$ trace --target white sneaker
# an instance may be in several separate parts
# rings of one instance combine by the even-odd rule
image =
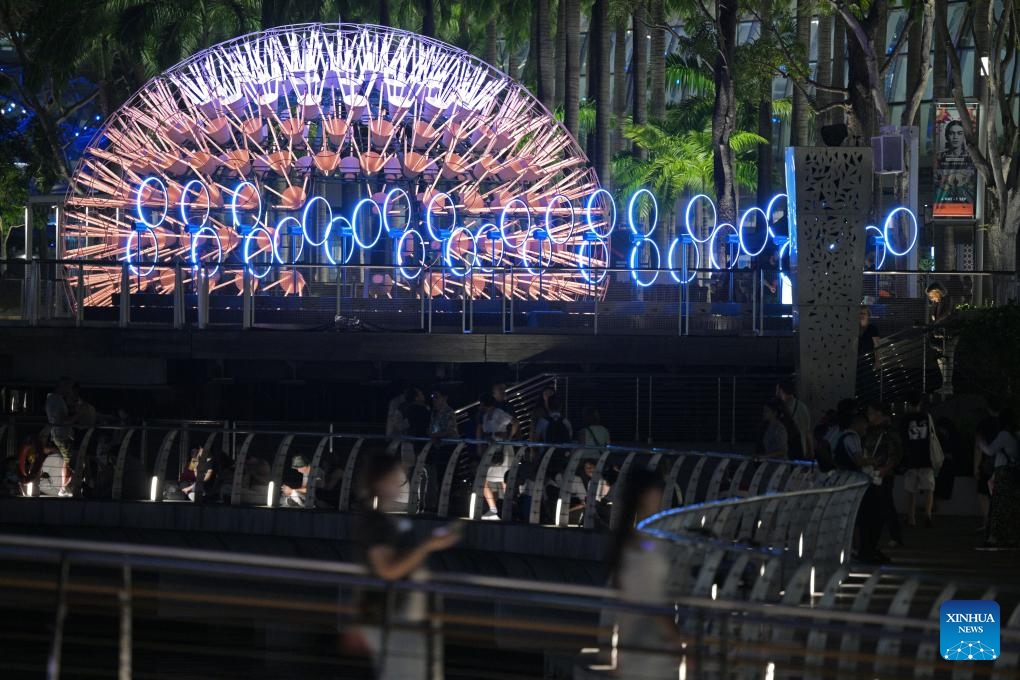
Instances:
[[[73,492],[67,487],[61,487],[57,493],[58,497],[73,497]]]
[[[499,520],[500,518],[498,513],[494,510],[490,509],[484,513],[481,517],[482,520]]]

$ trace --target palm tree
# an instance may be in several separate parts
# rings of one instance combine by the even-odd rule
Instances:
[[[592,157],[596,171],[601,182],[606,185],[610,182],[611,134],[613,111],[611,98],[611,87],[609,67],[610,59],[610,33],[609,0],[594,0],[591,18],[591,33],[589,39],[589,82],[595,105],[595,121]]]
[[[564,117],[565,125],[569,131],[577,137],[579,132],[580,64],[580,0],[559,0],[564,9],[563,13],[565,40],[565,67],[563,73],[557,77],[557,81],[564,80],[564,103],[565,113]]]
[[[808,70],[807,65],[808,58],[807,47],[810,43],[810,28],[811,0],[796,0],[795,33],[796,44],[798,51],[796,57],[798,62],[796,66],[796,71],[807,74]],[[809,142],[809,123],[811,110],[805,89],[801,87],[795,87],[793,94],[793,126],[791,134],[791,145],[796,146],[806,146]]]
[[[616,134],[613,146],[617,150],[623,150],[625,139],[623,133],[623,121],[626,117],[627,105],[626,55],[627,35],[627,25],[629,17],[617,16],[615,20],[615,33],[613,43],[613,109],[617,123]]]
[[[650,116],[652,120],[661,120],[665,117],[666,105],[666,90],[665,81],[666,59],[666,35],[665,28],[666,20],[664,0],[649,0],[649,26],[648,30],[651,37],[650,42]]]
[[[537,97],[551,111],[554,107],[554,66],[554,51],[550,35],[550,9],[549,0],[532,0],[532,30],[531,37],[536,63]]]

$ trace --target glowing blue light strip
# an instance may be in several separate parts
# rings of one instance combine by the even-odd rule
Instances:
[[[585,240],[578,246],[577,255],[577,265],[581,276],[585,283],[599,285],[606,278],[609,258],[609,251],[605,241],[596,235],[594,241]],[[597,279],[593,279],[589,272],[595,269],[589,266],[585,267],[585,258],[589,263],[594,257],[594,251],[596,242],[603,250],[606,256],[605,260],[607,267],[600,267],[601,272]],[[589,256],[585,253],[590,250],[592,254]]]
[[[187,211],[187,196],[193,185],[197,185],[206,195],[206,206],[205,213],[201,222],[197,226],[198,229],[204,228],[209,220],[212,202],[210,193],[206,185],[200,180],[196,179],[192,179],[184,185],[182,192],[180,204],[180,212],[182,224],[186,227],[190,225],[189,215]],[[198,192],[195,193],[197,198]]]
[[[533,225],[530,209],[527,203],[521,197],[516,197],[508,201],[500,213],[499,228],[500,236],[506,247],[516,250],[522,247],[530,234]],[[528,221],[527,229],[524,231],[525,235],[524,240],[516,246],[509,241],[506,231],[506,219],[509,209],[516,203],[523,207]]]
[[[308,200],[302,213],[301,226],[304,239],[311,247],[319,247],[325,244],[328,239],[330,230],[333,222],[333,216],[331,206],[323,197],[317,195],[312,197]],[[329,216],[327,221],[327,225],[321,241],[314,241],[311,237],[309,231],[309,214],[312,207],[317,200],[322,202],[325,206]]]
[[[298,240],[299,246],[298,251],[291,262],[285,262],[282,256],[280,240],[281,235],[292,236],[286,226],[289,222],[293,222],[296,226],[301,227],[300,222],[294,217],[289,215],[282,218],[277,224],[271,240],[272,250],[275,261],[280,264],[296,264],[303,253],[305,240],[302,238]]]
[[[708,245],[709,251],[709,266],[713,269],[723,269],[718,262],[716,256],[718,234],[725,229],[729,229],[739,238],[739,232],[735,226],[729,223],[722,223],[717,226],[710,237]],[[740,253],[739,244],[735,254],[730,252],[729,244],[727,242],[727,254],[730,258],[731,262],[727,265],[726,269],[731,269],[735,267],[738,261]]]
[[[655,283],[659,274],[658,270],[661,266],[661,254],[659,249],[655,242],[647,238],[642,238],[634,242],[628,259],[631,276],[634,281],[638,286],[643,288],[648,287]],[[636,260],[639,256],[640,248],[646,244],[650,246],[655,255],[655,266],[650,268],[655,270],[650,280],[646,281],[642,281],[639,274]]]
[[[607,240],[616,228],[617,220],[617,208],[615,200],[610,192],[605,189],[600,188],[591,194],[586,203],[585,212],[588,229],[599,238],[603,240]],[[595,205],[597,200],[600,195],[604,195],[608,204],[611,209],[611,219],[609,222],[609,229],[602,234],[596,229],[592,214],[592,210]]]
[[[887,256],[887,251],[882,230],[872,224],[865,227],[866,234],[872,231],[875,235],[875,244],[876,256],[875,271],[879,271],[884,264]],[[878,258],[879,251],[881,254],[881,259]]]
[[[909,253],[915,245],[918,237],[919,227],[917,217],[909,208],[901,206],[894,209],[888,214],[885,220],[882,232],[884,237],[885,247],[889,253],[895,256],[903,256]],[[914,230],[908,246],[901,252],[896,250],[892,245],[892,241],[890,237],[890,229],[893,225],[893,217],[901,212],[908,215],[913,224]]]
[[[452,274],[457,277],[466,277],[478,263],[478,247],[477,236],[465,227],[456,227],[447,240],[443,250],[443,259],[445,266],[449,268]],[[471,239],[472,246],[470,263],[467,267],[460,269],[454,266],[452,248],[456,241],[458,232],[462,233]]]
[[[219,271],[219,267],[223,259],[223,248],[217,231],[211,227],[203,226],[198,229],[191,237],[190,258],[190,262],[193,267],[199,265],[199,258],[197,252],[198,243],[201,235],[206,231],[215,240],[217,251],[216,261],[217,265],[208,276],[213,276]]]
[[[424,238],[417,230],[410,228],[404,230],[397,242],[395,257],[399,273],[406,279],[411,280],[417,279],[423,273],[426,256]],[[417,237],[421,252],[421,256],[417,270],[412,276],[404,267],[403,251],[406,239]]]
[[[410,197],[404,189],[397,187],[389,191],[385,196],[382,209],[382,222],[384,229],[388,234],[391,230],[391,226],[389,223],[389,216],[390,206],[394,196],[398,193],[403,195],[408,209],[406,222],[404,229],[409,228],[412,222],[412,205]]]
[[[139,186],[136,192],[136,213],[139,221],[148,228],[154,229],[160,226],[166,218],[169,208],[169,206],[166,186],[160,178],[153,176],[149,176],[144,179]],[[142,202],[143,194],[146,188],[150,183],[154,183],[158,184],[163,196],[163,210],[159,220],[154,223],[148,221],[145,217]]]
[[[258,227],[262,219],[263,207],[261,195],[256,184],[246,180],[241,182],[237,185],[232,193],[230,204],[230,209],[233,227],[237,230],[250,225],[243,225],[239,222],[237,203],[241,189],[246,185],[252,187],[258,201],[258,209],[253,222],[250,226],[252,230]]]
[[[737,230],[740,248],[744,253],[750,257],[756,257],[762,254],[767,247],[770,241],[770,229],[768,226],[768,214],[760,208],[756,207],[752,207],[743,213],[738,222]],[[744,238],[745,227],[745,223],[749,216],[756,213],[762,216],[766,226],[765,235],[760,248],[753,252],[747,245]]]
[[[243,255],[243,260],[249,271],[257,279],[262,279],[266,277],[272,269],[272,261],[273,257],[272,252],[274,250],[273,241],[273,235],[265,228],[261,226],[257,226],[244,236]],[[270,262],[265,265],[265,269],[262,274],[258,274],[255,269],[251,264],[252,258],[256,255],[251,252],[251,243],[255,241],[255,236],[260,231],[264,233],[271,246]]]
[[[545,230],[550,240],[557,245],[564,245],[573,237],[576,220],[575,210],[569,199],[564,194],[556,194],[550,200],[545,212]],[[570,214],[570,225],[566,237],[561,240],[557,240],[554,236],[552,221],[552,211],[557,201],[564,203],[569,208]]]
[[[675,265],[675,257],[677,246],[679,245],[684,248],[684,265],[686,268],[686,248],[687,244],[683,242],[683,237],[675,237],[671,243],[667,255],[667,267],[671,276],[676,283],[683,285],[690,283],[696,276],[701,264],[700,250],[696,242],[692,242],[691,245],[695,254],[695,266],[692,268],[687,268],[689,275],[687,279],[683,280],[677,274],[677,269]]]
[[[705,243],[709,241],[714,233],[718,222],[718,213],[715,205],[711,198],[704,194],[698,194],[691,198],[686,207],[685,212],[685,228],[687,233],[695,243]],[[699,199],[704,199],[711,207],[713,216],[709,232],[709,236],[704,239],[699,239],[692,228],[691,217],[692,208]]]
[[[441,243],[443,239],[433,228],[432,220],[433,210],[433,206],[440,197],[444,197],[447,203],[447,207],[453,214],[451,225],[456,225],[456,208],[451,196],[444,192],[436,192],[430,199],[427,204],[426,211],[426,229],[429,236],[434,242]]]
[[[352,235],[358,247],[364,250],[368,250],[374,247],[380,241],[384,229],[381,218],[379,228],[373,240],[369,243],[363,242],[359,236],[358,220],[362,207],[366,204],[376,209],[377,212],[381,212],[377,203],[370,198],[366,198],[359,201],[355,206],[351,218]]]
[[[353,230],[349,220],[345,217],[341,216],[335,216],[330,222],[328,230],[328,237],[338,233],[340,236],[341,260],[343,265],[349,263],[354,253]],[[328,241],[323,244],[324,254],[331,265],[336,265],[339,263],[333,257]],[[334,229],[333,225],[339,223],[346,224],[348,229],[351,230],[351,234],[347,234],[343,228],[338,229]],[[351,248],[345,250],[345,244],[348,238],[352,240]]]
[[[154,230],[151,226],[147,225],[141,230],[132,230],[127,237],[126,252],[125,260],[127,263],[132,274],[138,275],[144,277],[149,276],[155,269],[155,263],[158,259],[159,255],[159,244]],[[134,238],[138,244],[139,248],[139,265],[141,262],[141,243],[140,239],[143,232],[148,232],[153,240],[154,252],[152,260],[148,270],[144,272],[140,272],[132,263],[131,257],[132,251],[132,238]]]
[[[649,238],[654,231],[657,225],[658,213],[659,211],[657,202],[653,194],[647,189],[642,188],[636,191],[631,197],[628,207],[628,226],[631,232],[636,236],[644,238]],[[650,199],[652,203],[654,218],[649,220],[650,227],[647,232],[641,233],[637,230],[637,223],[635,219],[634,210],[637,204],[637,199],[641,194],[646,194]]]

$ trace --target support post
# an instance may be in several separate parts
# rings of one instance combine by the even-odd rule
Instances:
[[[126,262],[121,266],[119,317],[118,324],[120,328],[127,328],[130,322],[130,273],[129,266]]]
[[[252,275],[250,270],[247,266],[243,268],[242,281],[242,328],[246,330],[251,328],[253,324],[253,301],[252,290],[253,286],[252,279]],[[339,297],[337,303],[339,306]]]

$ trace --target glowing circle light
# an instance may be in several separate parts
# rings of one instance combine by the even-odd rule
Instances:
[[[557,245],[563,245],[569,242],[573,236],[574,232],[576,217],[573,205],[569,199],[562,194],[557,194],[551,198],[545,212],[545,230],[551,242]],[[557,203],[563,203],[569,210],[569,228],[565,237],[561,239],[556,238],[553,225],[552,213]]]
[[[383,227],[388,233],[392,234],[394,229],[390,222],[391,207],[395,196],[402,195],[406,204],[407,210],[404,228],[405,230],[411,226],[412,222],[412,205],[410,197],[404,189],[397,187],[387,192],[384,199],[382,210],[382,217]]]
[[[735,267],[739,259],[740,252],[739,247],[739,231],[735,226],[729,223],[718,224],[709,239],[708,245],[709,255],[709,266],[713,269],[731,269]],[[731,252],[728,242],[724,244],[727,250],[727,255],[730,261],[726,267],[722,267],[719,263],[716,255],[718,248],[718,236],[725,231],[731,231],[737,238],[738,242],[736,252]]]
[[[263,205],[260,191],[255,183],[246,180],[241,182],[237,185],[232,193],[230,203],[230,209],[233,227],[237,230],[242,232],[254,229],[260,225],[263,214]],[[240,221],[238,213],[238,201],[242,191],[246,187],[250,189],[257,201],[257,208],[253,222],[249,225],[244,224]]]
[[[909,253],[915,245],[918,237],[919,227],[917,217],[909,208],[901,206],[894,209],[888,214],[885,220],[882,232],[884,239],[884,244],[887,251],[894,256],[903,256]],[[909,218],[913,225],[913,232],[906,248],[902,251],[898,251],[893,247],[890,230],[894,225],[893,218],[900,213],[906,214]]]
[[[628,206],[628,226],[632,234],[636,237],[648,239],[654,231],[657,225],[658,213],[658,204],[653,194],[647,189],[642,188],[635,191],[630,200]],[[638,198],[643,195],[647,195],[651,202],[652,212],[648,222],[650,226],[648,230],[643,233],[638,231],[639,217],[635,217],[635,209],[638,205]]]
[[[608,274],[609,250],[604,240],[595,235],[590,239],[586,239],[578,246],[576,262],[582,279],[589,284],[601,284]],[[591,265],[597,245],[606,257],[598,259],[607,265],[599,268],[600,272],[596,278],[592,276],[596,268]]]
[[[752,207],[743,213],[738,222],[737,229],[739,244],[742,251],[750,257],[758,257],[764,252],[770,242],[770,235],[771,231],[768,225],[768,214],[760,208],[756,207]],[[751,215],[760,215],[766,225],[764,237],[760,247],[756,250],[752,250],[747,244],[745,240],[745,225],[748,219]]]
[[[608,240],[616,227],[617,221],[617,208],[615,200],[610,192],[605,189],[599,188],[590,194],[585,205],[585,218],[589,231],[597,237],[603,240]],[[604,197],[605,205],[609,206],[611,217],[608,221],[609,228],[603,232],[599,232],[596,227],[597,218],[593,218],[593,208],[596,208],[598,202],[600,197]]]
[[[398,240],[395,255],[396,263],[401,276],[409,280],[415,280],[421,275],[424,269],[426,257],[425,241],[420,233],[417,230],[413,229],[405,229]],[[410,242],[410,248],[413,252],[420,249],[420,257],[417,268],[414,274],[410,274],[405,267],[404,255],[405,247]],[[413,240],[417,238],[417,245]]]
[[[346,217],[340,216],[336,216],[331,221],[327,230],[329,236],[334,236],[339,235],[340,255],[340,260],[335,259],[327,237],[327,243],[323,243],[324,254],[331,265],[344,264],[348,264],[353,256],[355,243],[353,236],[353,228],[350,222]],[[350,243],[350,247],[346,249],[345,244]]]
[[[457,220],[456,207],[451,196],[444,192],[436,192],[430,199],[427,204],[425,212],[426,214],[426,229],[429,236],[434,243],[441,243],[444,239],[443,235],[435,230],[433,223],[433,219],[434,207],[441,197],[445,200],[446,207],[439,210],[449,209],[451,213],[451,231]]]
[[[193,179],[186,183],[182,190],[180,204],[180,212],[182,224],[186,227],[199,230],[206,227],[211,214],[212,202],[210,193],[208,188],[201,180]],[[205,193],[206,205],[204,213],[201,221],[195,225],[191,223],[187,199],[189,193],[196,187],[195,195],[196,199],[200,193]]]
[[[243,260],[250,273],[257,279],[262,279],[266,277],[272,269],[272,262],[273,256],[272,251],[274,248],[273,243],[274,239],[269,230],[262,226],[258,226],[253,229],[243,237],[243,246],[242,250]],[[257,273],[252,263],[253,258],[257,256],[262,249],[252,252],[252,243],[257,243],[256,237],[259,232],[263,233],[270,246],[270,261],[265,264],[265,269],[261,274]]]
[[[271,242],[273,255],[276,262],[282,264],[296,264],[300,258],[303,251],[305,242],[304,238],[292,239],[292,243],[296,240],[298,244],[297,254],[294,254],[290,262],[285,262],[281,252],[282,242],[282,237],[293,237],[300,234],[302,227],[301,223],[293,216],[289,215],[282,218],[277,224]]]
[[[478,252],[478,260],[479,270],[484,273],[492,273],[495,269],[503,264],[506,248],[505,243],[500,234],[499,228],[495,224],[489,223],[483,223],[478,229],[475,236],[476,252]],[[489,259],[490,266],[482,266],[481,261],[481,251],[485,250],[484,245],[489,249],[486,255]],[[498,248],[498,258],[494,255]]]
[[[646,238],[642,238],[634,242],[628,260],[629,267],[632,279],[638,287],[645,288],[654,284],[658,277],[661,264],[661,254],[657,245],[653,240]],[[655,270],[649,280],[643,280],[640,276],[638,263],[637,261],[640,255],[640,249],[646,245],[650,247],[650,253],[654,253],[654,257],[655,265],[648,268]]]
[[[443,260],[446,267],[450,270],[451,274],[457,277],[466,277],[478,263],[478,244],[476,235],[464,227],[456,227],[446,241],[443,251]],[[458,255],[452,251],[460,241],[460,237],[469,239],[471,243],[470,256],[470,261],[464,268],[458,268],[454,263],[454,258]]]
[[[126,245],[125,254],[125,259],[132,274],[139,276],[146,277],[154,272],[159,255],[159,243],[155,233],[152,227],[146,226],[139,230],[134,230],[129,233]],[[138,249],[138,256],[137,261],[140,266],[142,263],[141,233],[148,233],[153,242],[153,256],[150,262],[149,269],[143,272],[132,264],[132,251],[133,253],[132,241],[133,239]]]
[[[711,240],[715,232],[718,221],[718,213],[715,204],[710,197],[704,194],[698,194],[691,198],[686,207],[685,212],[685,228],[686,232],[695,243],[706,243]],[[698,238],[693,227],[692,220],[692,210],[699,199],[706,201],[711,208],[712,214],[711,226],[709,230],[709,236],[703,239]]]
[[[205,234],[215,242],[216,248],[216,261],[217,265],[208,276],[213,276],[218,272],[223,260],[223,247],[217,231],[211,227],[203,226],[192,235],[190,249],[190,262],[193,267],[197,267],[200,261],[200,257],[198,251],[199,240]]]
[[[321,196],[315,195],[308,200],[302,213],[301,226],[303,238],[311,247],[320,247],[324,245],[328,239],[329,235],[329,231],[333,223],[333,218],[332,209],[328,202]],[[309,216],[313,206],[316,201],[320,201],[326,208],[328,216],[325,229],[321,240],[315,241],[311,236],[309,229]]]
[[[538,230],[533,228],[526,237],[520,252],[521,261],[526,271],[533,276],[538,276],[551,266],[553,253],[551,240],[547,237],[540,237]],[[528,255],[528,242],[531,241],[537,244],[537,270],[532,267]],[[548,258],[544,257],[546,250],[548,246]]]
[[[701,263],[700,251],[695,242],[687,242],[685,238],[682,236],[673,239],[668,250],[667,257],[667,267],[671,276],[676,283],[683,285],[690,283],[697,275],[697,271],[700,267]],[[678,250],[682,250],[683,263],[680,268],[681,271],[688,272],[686,280],[677,274],[676,258]],[[692,246],[695,261],[693,268],[687,266],[687,245]]]
[[[366,198],[359,201],[354,207],[350,221],[352,229],[352,235],[357,246],[364,250],[369,250],[375,246],[380,240],[382,236],[384,228],[383,221],[381,217],[381,211],[377,203],[370,198]],[[380,224],[375,236],[371,241],[363,240],[359,232],[359,218],[366,206],[380,214]],[[371,210],[369,213],[369,219],[371,219]]]
[[[868,225],[865,229],[865,234],[871,234],[874,240],[876,255],[876,260],[874,264],[874,270],[879,271],[884,265],[887,255],[887,250],[885,246],[884,235],[881,229],[873,225]]]
[[[532,218],[530,209],[527,203],[521,197],[516,197],[508,201],[500,213],[499,224],[499,231],[501,239],[506,246],[515,250],[520,249],[526,242],[532,230]],[[507,218],[510,210],[515,204],[521,207],[527,217],[527,228],[523,230],[517,230],[514,234],[523,233],[524,237],[522,241],[516,245],[510,242],[507,230]],[[512,220],[516,219],[519,223],[519,218],[511,218]]]
[[[166,186],[160,178],[151,176],[145,178],[137,188],[135,204],[138,221],[142,223],[145,227],[152,229],[159,227],[165,221],[169,208],[169,202]],[[144,215],[143,202],[143,196],[150,185],[154,186],[158,185],[162,198],[163,207],[159,219],[154,222],[148,221]]]

